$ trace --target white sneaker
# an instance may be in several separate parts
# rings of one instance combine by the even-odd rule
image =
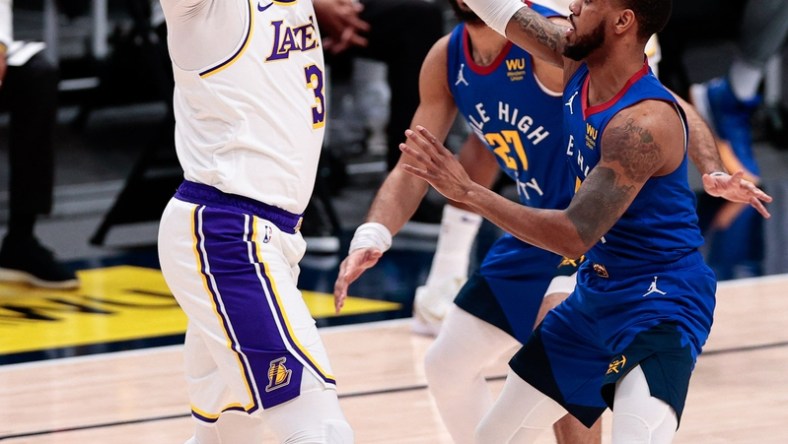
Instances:
[[[421,335],[436,337],[438,335],[443,320],[454,299],[468,278],[464,277],[456,277],[444,280],[436,284],[429,286],[424,285],[417,288],[415,294],[413,308],[413,320],[411,328],[412,332]]]

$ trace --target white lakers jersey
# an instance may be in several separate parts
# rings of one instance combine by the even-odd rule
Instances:
[[[234,49],[223,58],[208,66],[192,70],[183,69],[173,64],[176,86],[174,100],[176,123],[176,150],[187,180],[212,186],[224,192],[243,196],[299,214],[304,211],[312,193],[323,136],[326,113],[324,66],[320,37],[311,0],[242,0],[248,3],[244,8],[244,34]],[[220,39],[223,29],[205,29]],[[186,35],[177,38],[190,38]]]

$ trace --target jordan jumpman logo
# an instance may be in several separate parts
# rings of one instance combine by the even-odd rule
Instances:
[[[651,284],[648,290],[643,296],[644,297],[654,293],[657,293],[661,295],[665,295],[667,293],[663,291],[662,291],[657,288],[657,281],[658,277],[654,275],[654,280]]]

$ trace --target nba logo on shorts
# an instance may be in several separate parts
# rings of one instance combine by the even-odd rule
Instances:
[[[268,372],[268,376],[269,382],[265,389],[267,393],[288,385],[291,378],[292,370],[285,368],[286,357],[281,357],[270,362]]]
[[[271,239],[272,235],[272,229],[267,223],[264,227],[263,243],[269,243]]]

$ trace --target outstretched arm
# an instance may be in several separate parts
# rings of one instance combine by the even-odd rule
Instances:
[[[702,180],[705,191],[712,196],[720,197],[733,202],[750,204],[754,208],[765,218],[769,218],[770,214],[764,206],[764,202],[771,202],[772,198],[750,181],[744,178],[743,170],[731,175],[725,168],[719,154],[715,140],[708,126],[693,106],[674,93],[674,97],[678,100],[685,112],[690,136],[688,146],[688,154],[698,170],[702,175]]]
[[[351,242],[349,254],[340,265],[340,269],[334,288],[335,309],[338,313],[344,304],[350,284],[357,280],[366,270],[374,266],[390,245],[392,235],[397,233],[413,215],[428,189],[428,184],[408,174],[403,170],[402,165],[410,161],[407,155],[403,155],[396,166],[389,174],[375,196],[364,224],[358,227]],[[447,66],[448,36],[437,41],[423,62],[419,80],[420,103],[412,119],[412,125],[429,125],[434,128],[441,140],[445,138],[456,116],[457,110],[447,84]]]
[[[616,222],[632,202],[641,188],[650,177],[676,168],[683,155],[683,136],[674,130],[679,124],[678,117],[665,103],[650,101],[621,112],[611,121],[603,135],[603,148],[601,160],[587,177],[566,210],[551,210],[530,208],[511,201],[472,181],[454,158],[429,131],[421,127],[407,133],[413,144],[401,144],[400,149],[416,161],[404,166],[406,171],[423,179],[448,198],[465,204],[476,212],[523,241],[567,257],[579,257],[590,249]]]

